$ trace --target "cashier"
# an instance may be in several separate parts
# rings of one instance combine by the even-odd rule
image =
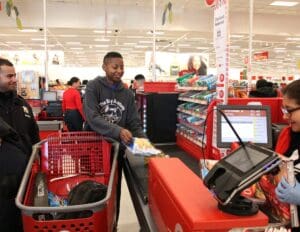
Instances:
[[[289,126],[283,129],[284,130],[280,133],[276,147],[276,152],[284,155],[285,156],[290,157],[297,150],[299,154],[300,142],[300,80],[296,80],[291,83],[285,87],[282,91],[283,96],[282,107],[283,117],[289,122]],[[286,179],[282,178],[276,189],[276,195],[280,201],[292,204],[300,205],[300,177],[296,176],[297,180],[295,185],[293,186],[287,183]],[[295,165],[300,163],[300,158],[296,158]]]

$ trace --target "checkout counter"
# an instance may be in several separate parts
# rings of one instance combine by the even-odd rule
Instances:
[[[267,226],[268,222],[268,217],[260,212],[253,216],[236,216],[222,212],[218,209],[217,202],[209,191],[203,184],[199,177],[177,158],[153,158],[148,165],[144,165],[144,158],[133,155],[127,152],[125,161],[124,170],[125,175],[135,210],[141,227],[141,231],[151,231],[155,232],[160,231],[177,231],[225,232],[233,228]]]

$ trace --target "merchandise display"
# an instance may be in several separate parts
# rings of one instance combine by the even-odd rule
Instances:
[[[184,149],[184,146],[181,140],[186,139],[195,144],[195,152],[192,152],[192,155],[198,158],[199,155],[202,154],[202,150],[203,144],[205,147],[205,131],[204,131],[207,113],[207,109],[208,105],[216,96],[215,88],[217,79],[216,80],[216,76],[211,75],[205,76],[200,76],[187,74],[177,79],[178,85],[178,90],[187,91],[179,94],[179,100],[184,101],[177,108],[178,113],[177,116],[178,120],[177,129],[177,143],[180,147]]]

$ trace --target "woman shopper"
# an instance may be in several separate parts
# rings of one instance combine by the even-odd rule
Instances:
[[[85,121],[85,117],[83,112],[82,105],[81,97],[80,93],[78,89],[80,85],[80,79],[77,77],[72,77],[67,83],[70,87],[63,93],[62,108],[62,109],[64,113],[64,121],[66,124],[69,131],[81,131],[83,126],[83,122]]]

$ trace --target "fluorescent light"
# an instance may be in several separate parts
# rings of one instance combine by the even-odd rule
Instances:
[[[106,44],[98,44],[100,45],[95,45],[95,47],[100,47],[105,48],[110,46]]]
[[[48,49],[50,47],[55,47],[55,45],[53,44],[47,44]],[[39,46],[44,47],[44,45],[41,45]]]
[[[123,45],[131,46],[132,45],[136,45],[136,43],[132,43],[128,42],[129,43],[123,43]]]
[[[77,37],[77,35],[73,35],[69,34],[71,35],[65,34],[61,34],[63,35],[59,35],[59,37],[67,37],[65,38],[72,37]]]
[[[31,38],[32,41],[44,41],[44,38]]]
[[[274,6],[281,6],[290,7],[295,6],[299,4],[298,2],[286,1],[275,1],[273,2],[269,5]]]
[[[38,32],[38,30],[36,29],[31,29],[27,28],[29,29],[21,29],[20,31],[20,29],[17,31],[22,32],[28,33],[33,32]]]
[[[201,50],[205,50],[210,48],[208,47],[196,47],[196,49]]]
[[[245,36],[242,35],[234,34],[229,36],[232,38],[243,38]]]
[[[82,43],[80,42],[75,42],[69,41],[71,42],[66,42],[66,44],[71,45],[80,45]]]
[[[21,44],[21,42],[19,41],[7,41],[6,44]]]
[[[81,47],[74,47],[69,49],[73,50],[83,50],[83,48]]]
[[[294,41],[300,41],[300,38],[298,37],[290,37],[285,40]]]
[[[101,38],[98,38],[94,39],[94,41],[103,42],[108,42],[111,40],[109,39]]]
[[[102,34],[108,33],[106,34],[109,34],[113,32],[110,30],[105,30],[107,31],[103,30],[95,30],[92,32]]]
[[[274,50],[285,50],[287,48],[283,47],[278,47],[274,48]]]

